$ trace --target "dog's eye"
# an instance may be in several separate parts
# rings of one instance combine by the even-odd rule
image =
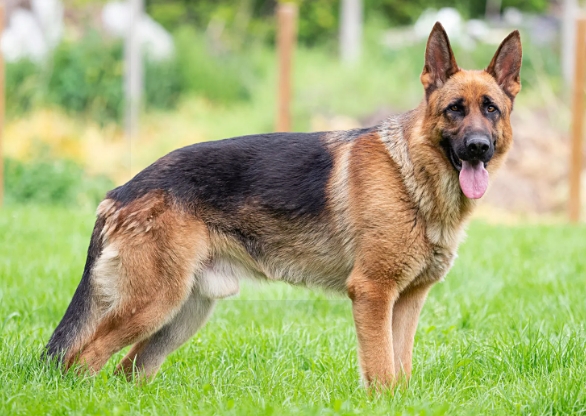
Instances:
[[[451,107],[450,105],[450,110],[454,112],[458,112],[460,111],[460,107],[457,105],[452,105]]]
[[[488,105],[490,106],[487,106],[487,111],[491,113],[496,111],[496,107],[492,105]]]

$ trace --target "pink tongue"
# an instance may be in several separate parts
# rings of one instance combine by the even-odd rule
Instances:
[[[463,192],[469,199],[480,199],[484,194],[488,186],[488,180],[489,176],[487,171],[484,167],[484,163],[480,161],[472,163],[466,161],[462,161],[462,168],[460,172],[459,179],[460,185]]]

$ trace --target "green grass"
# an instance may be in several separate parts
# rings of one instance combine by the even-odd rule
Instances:
[[[147,385],[135,385],[112,375],[114,360],[95,378],[80,378],[39,364],[39,352],[60,319],[79,280],[93,222],[93,214],[54,208],[12,208],[0,211],[0,415],[37,414],[361,414],[440,414],[501,415],[586,414],[586,341],[585,228],[564,226],[522,226],[509,228],[473,223],[455,266],[444,283],[435,286],[424,308],[416,338],[414,357],[414,374],[410,387],[392,394],[370,396],[359,387],[355,340],[349,300],[282,285],[247,285],[238,298],[221,302],[206,327],[167,360],[157,378]]]

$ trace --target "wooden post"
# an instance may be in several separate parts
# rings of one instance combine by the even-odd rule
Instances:
[[[502,0],[487,0],[486,2],[485,13],[485,19],[489,21],[499,19],[500,17],[501,6]]]
[[[362,0],[342,0],[341,5],[340,28],[340,54],[342,62],[349,64],[354,64],[359,60],[361,53],[362,32],[363,20],[362,14],[363,8]]]
[[[586,67],[586,17],[578,17],[576,24],[575,63],[573,93],[572,122],[572,133],[570,156],[569,191],[569,215],[570,221],[575,223],[579,221],[581,206],[580,195],[582,164],[584,113],[585,71]]]
[[[579,7],[578,0],[562,0],[561,28],[561,39],[561,66],[564,84],[568,91],[570,91],[572,87],[572,83],[574,79],[575,61],[576,37],[576,16],[579,16],[580,7]]]
[[[277,42],[278,64],[278,98],[277,110],[276,131],[286,132],[291,130],[291,111],[290,107],[291,99],[291,70],[296,38],[297,10],[297,5],[290,3],[281,3],[277,5]]]
[[[144,9],[144,5],[143,0],[132,0],[128,2],[129,13],[128,30],[125,43],[125,122],[128,152],[128,163],[130,176],[132,176],[131,156],[132,146],[132,140],[138,135],[139,121],[139,114],[140,110],[143,86],[143,76],[142,55],[140,33],[139,28]]]
[[[5,73],[3,53],[0,50],[0,207],[2,207],[4,199],[4,156],[3,151],[4,129],[5,105]],[[0,39],[1,39],[4,31],[5,17],[5,9],[3,4],[0,4]]]

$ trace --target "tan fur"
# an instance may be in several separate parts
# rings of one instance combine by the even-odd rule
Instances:
[[[393,341],[394,363],[394,383],[403,377],[407,380],[410,378],[412,369],[412,353],[415,334],[420,313],[428,293],[432,285],[431,283],[426,283],[410,288],[402,292],[393,307],[392,325]]]
[[[393,352],[393,332],[392,328],[393,316],[393,306],[398,296],[398,291],[394,286],[392,281],[388,281],[382,275],[376,280],[372,279],[372,275],[356,268],[349,279],[348,286],[349,295],[352,301],[353,313],[359,346],[359,360],[364,383],[368,386],[372,384],[385,385],[392,385],[395,380],[395,358]]]
[[[116,372],[125,374],[130,379],[136,372],[138,376],[151,378],[155,375],[166,356],[187,341],[205,323],[212,311],[216,301],[209,298],[194,290],[174,318],[150,337],[135,344],[126,356],[122,359],[117,368]]]
[[[192,211],[182,208],[164,191],[151,192],[124,205],[108,198],[97,209],[102,250],[91,273],[92,294],[90,319],[80,331],[65,360],[68,365],[78,362],[97,372],[113,353],[128,345],[135,344],[117,368],[130,377],[135,370],[144,375],[154,376],[166,355],[176,349],[204,324],[217,300],[238,293],[241,278],[275,280],[347,293],[352,301],[362,377],[367,386],[391,387],[411,375],[413,342],[420,312],[431,286],[445,277],[452,265],[474,202],[465,197],[460,188],[458,173],[440,144],[443,132],[467,128],[491,130],[497,146],[487,168],[491,176],[502,163],[513,139],[509,119],[514,97],[520,87],[517,77],[521,59],[510,54],[520,48],[518,34],[512,34],[500,49],[508,54],[494,57],[487,71],[464,71],[457,67],[443,28],[436,26],[430,37],[422,79],[427,96],[415,110],[389,119],[369,131],[327,132],[320,138],[334,161],[326,186],[326,207],[316,215],[284,220],[264,209],[261,201],[250,198],[229,215],[207,207]],[[457,98],[470,109],[465,118],[453,119],[446,116],[445,109]],[[230,230],[242,230],[259,237],[262,247],[245,247]],[[490,96],[500,110],[500,117],[493,122],[482,114],[484,96]]]
[[[92,282],[97,294],[93,322],[88,332],[92,334],[64,359],[69,366],[74,359],[94,372],[99,370],[112,355],[127,345],[143,339],[160,328],[176,314],[194,286],[194,276],[208,256],[209,244],[208,232],[203,224],[167,202],[161,194],[149,194],[118,210],[111,201],[102,202],[98,210],[98,215],[106,215],[106,225],[103,232],[104,246],[103,252],[94,269]]]

